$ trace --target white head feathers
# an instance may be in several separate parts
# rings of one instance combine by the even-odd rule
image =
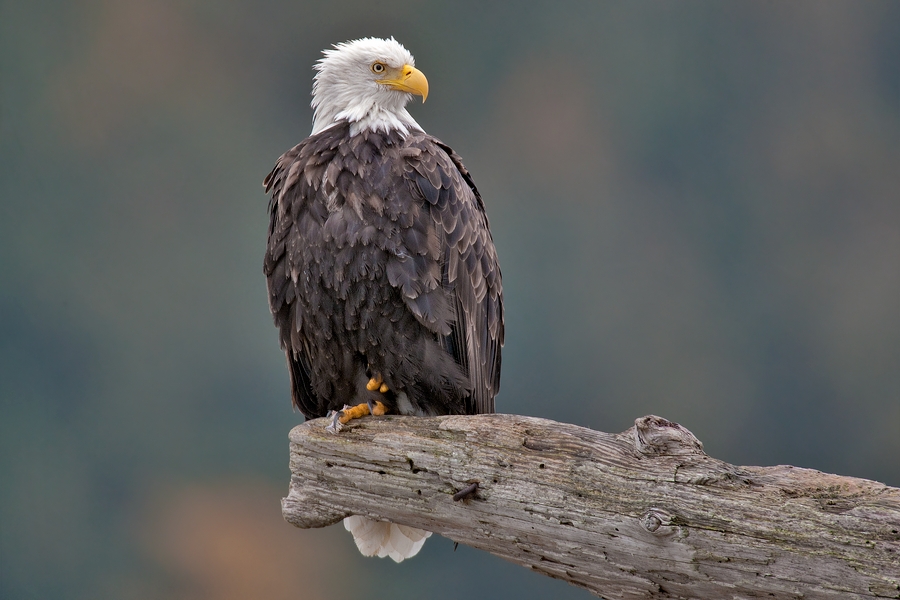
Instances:
[[[414,57],[395,39],[364,38],[357,40],[336,44],[333,49],[324,50],[324,57],[316,63],[311,105],[314,110],[312,135],[326,129],[338,121],[347,120],[351,123],[351,136],[363,130],[384,131],[398,130],[405,135],[410,129],[422,130],[405,108],[414,93],[427,96],[427,82],[422,74],[414,69]],[[417,87],[415,91],[402,83],[403,77],[409,78],[411,73],[424,83],[424,93]]]

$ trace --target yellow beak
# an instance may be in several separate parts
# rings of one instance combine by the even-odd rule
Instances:
[[[395,90],[409,93],[421,96],[424,104],[428,94],[428,82],[424,74],[416,68],[409,65],[404,65],[397,74],[396,78],[391,79],[387,78],[379,80],[380,84],[385,85]]]

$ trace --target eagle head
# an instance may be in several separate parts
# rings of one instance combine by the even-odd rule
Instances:
[[[383,131],[400,130],[404,135],[411,129],[422,130],[404,107],[414,95],[421,96],[424,102],[428,93],[428,83],[423,73],[414,67],[414,59],[410,52],[394,39],[365,38],[334,45],[333,49],[324,50],[324,57],[316,63],[312,105],[314,112],[313,135],[339,122],[348,121],[351,125],[351,135],[364,130]]]

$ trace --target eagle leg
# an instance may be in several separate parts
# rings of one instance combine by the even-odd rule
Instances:
[[[372,391],[377,391],[383,394],[387,393],[389,391],[389,387],[384,382],[383,378],[380,373],[375,373],[372,378],[371,377],[366,386],[367,390]]]
[[[380,401],[371,401],[354,406],[345,406],[341,411],[334,411],[329,415],[332,419],[332,422],[326,426],[326,430],[331,433],[337,433],[341,431],[343,425],[354,419],[360,418],[367,415],[380,416],[386,414],[388,408]]]
[[[387,410],[385,405],[381,402],[370,398],[367,402],[367,406],[370,414],[374,416],[381,416],[385,414]]]

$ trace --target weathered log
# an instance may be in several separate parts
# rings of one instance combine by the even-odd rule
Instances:
[[[592,591],[606,598],[900,598],[900,490],[875,482],[788,466],[742,468],[711,458],[689,430],[654,415],[637,419],[633,428],[616,435],[543,419],[500,414],[471,416],[417,417],[367,417],[353,422],[338,435],[325,432],[325,420],[312,420],[291,430],[291,476],[290,495],[283,500],[283,514],[288,522],[302,528],[323,527],[354,513],[425,529]],[[452,497],[477,481],[478,486],[458,502]]]

